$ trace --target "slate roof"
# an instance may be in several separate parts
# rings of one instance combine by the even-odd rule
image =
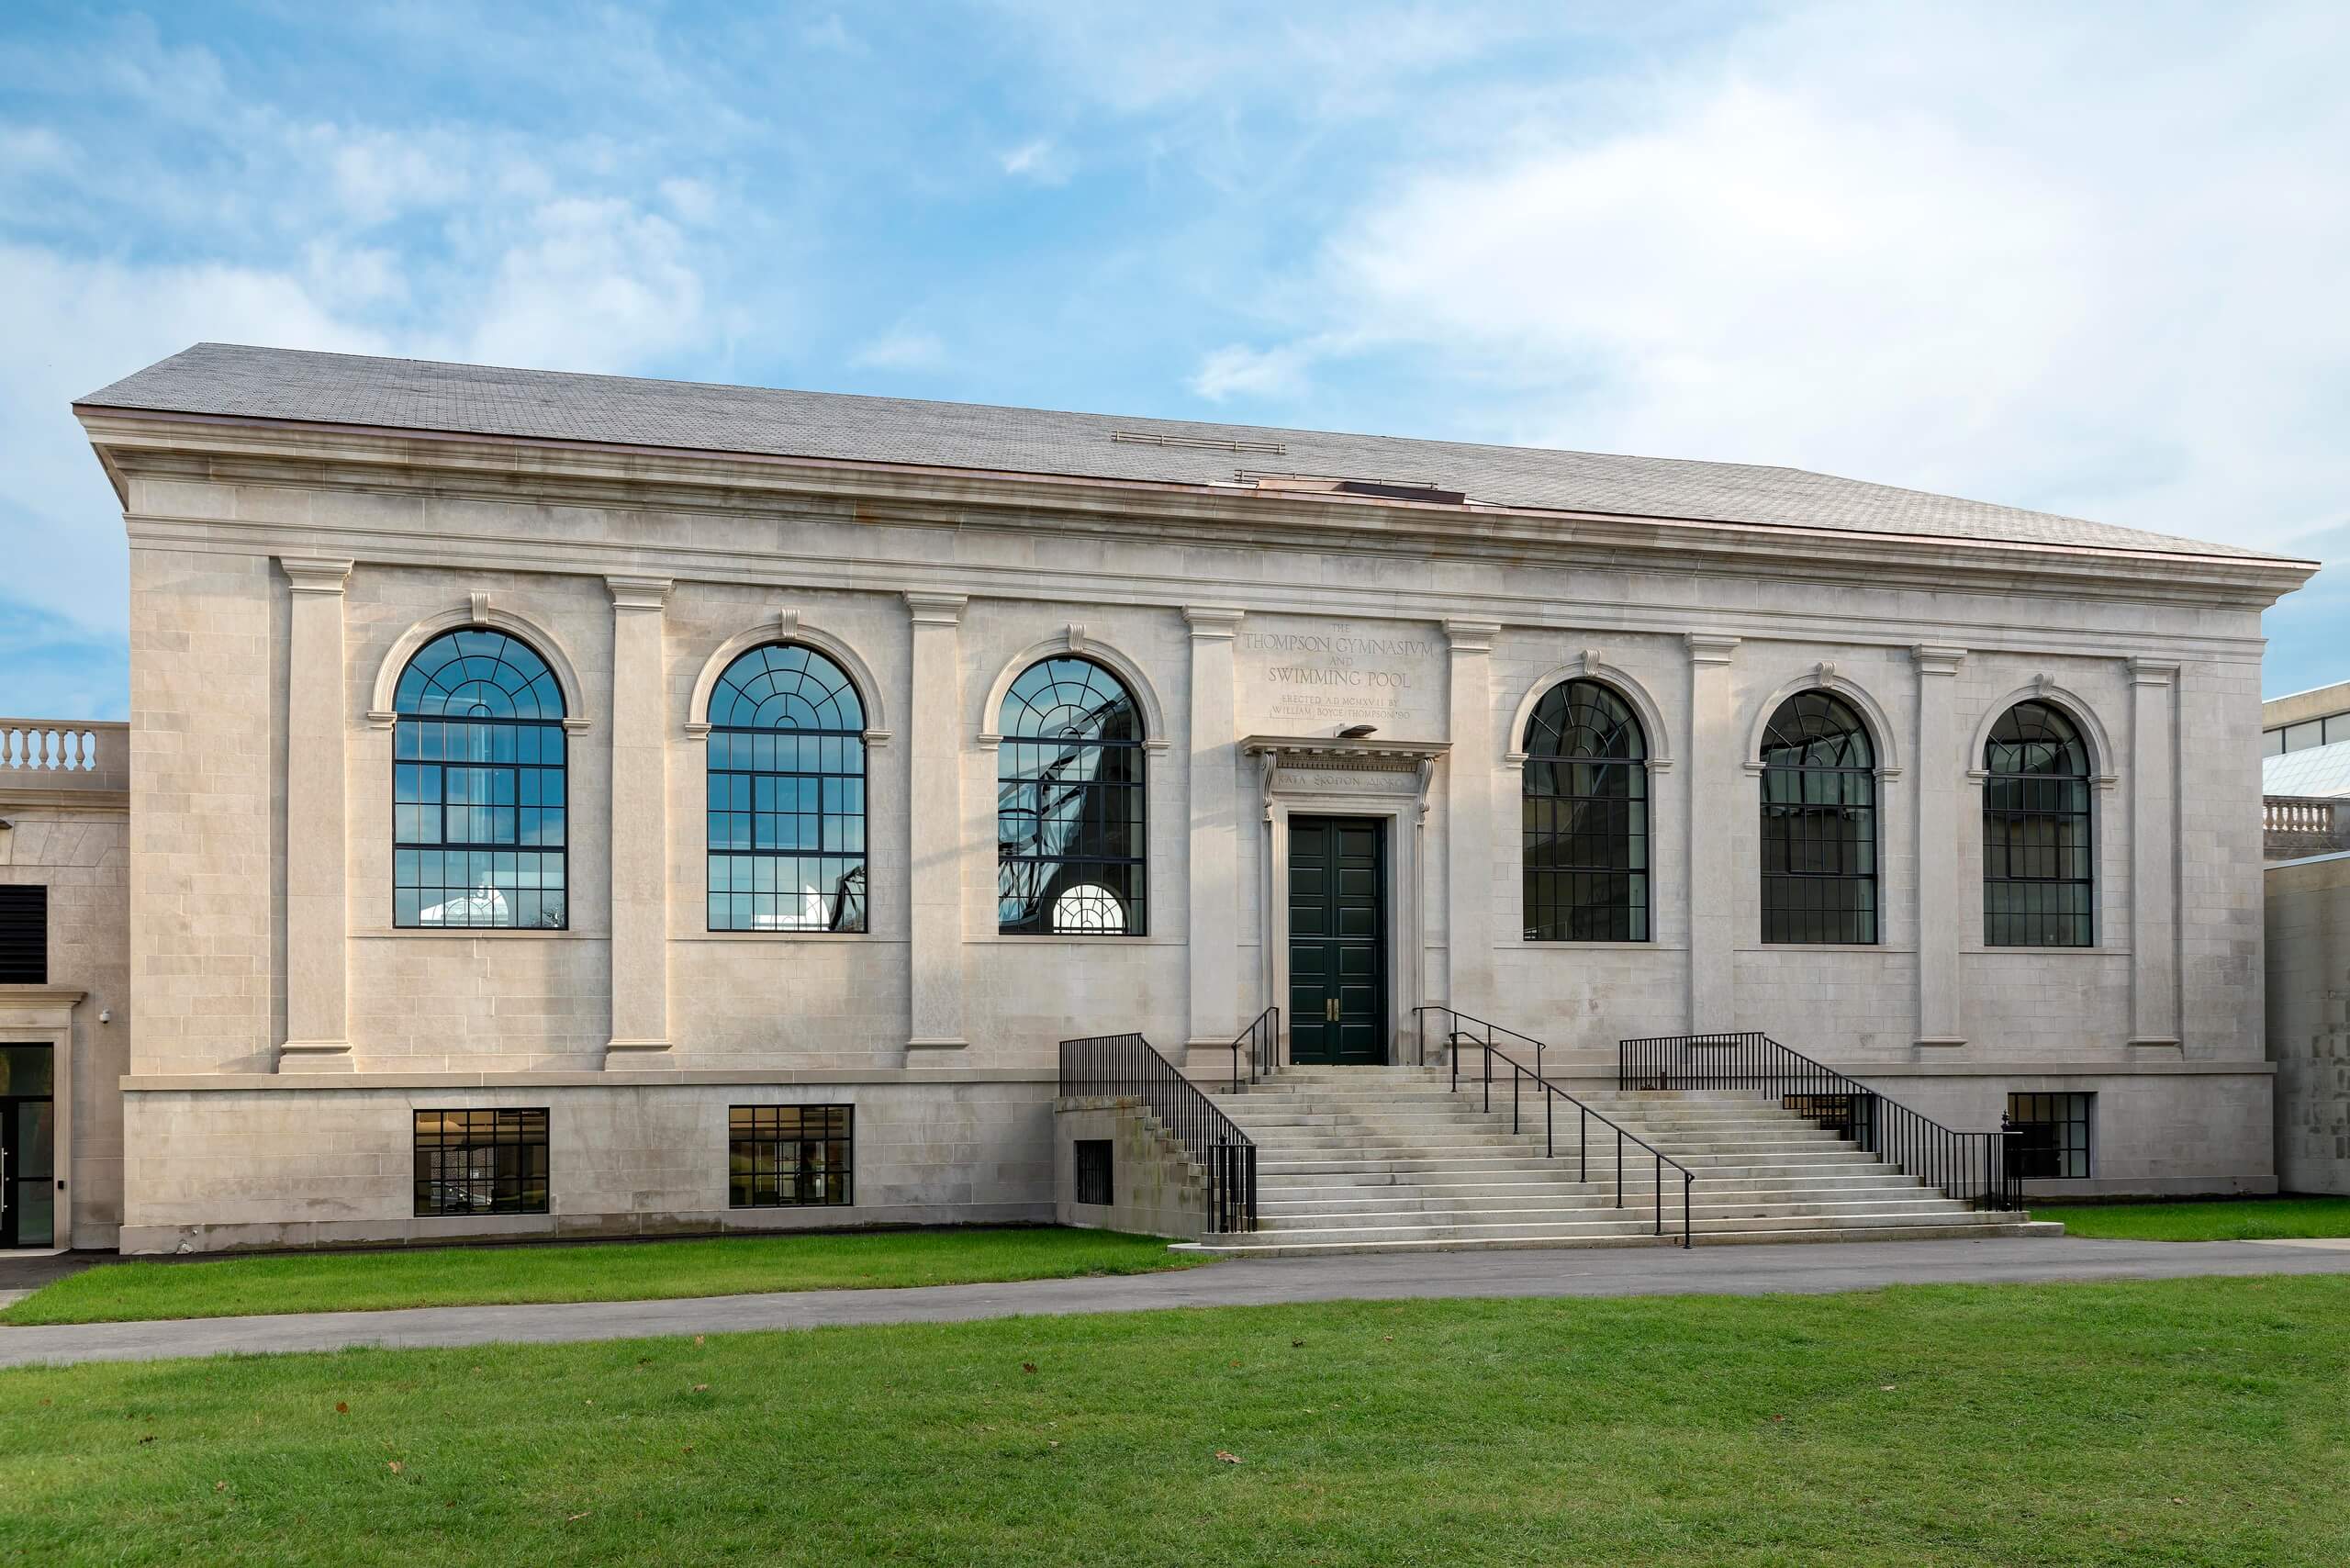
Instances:
[[[81,399],[77,407],[144,410],[1034,474],[1194,484],[1234,482],[1243,472],[1409,482],[1464,492],[1472,500],[1518,508],[2259,559],[2264,553],[1783,467],[1652,458],[494,367],[202,342]]]

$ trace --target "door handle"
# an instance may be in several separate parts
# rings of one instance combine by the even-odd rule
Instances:
[[[1337,998],[1326,998],[1326,1002],[1325,1021],[1333,1022],[1339,1022],[1339,1003]]]

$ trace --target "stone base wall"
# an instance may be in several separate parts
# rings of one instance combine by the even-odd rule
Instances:
[[[865,1081],[603,1084],[588,1081],[492,1086],[275,1086],[249,1080],[231,1087],[130,1089],[124,1097],[130,1200],[119,1243],[125,1254],[529,1238],[767,1231],[881,1225],[1048,1222],[1053,1216],[1051,1083],[1020,1077],[961,1082]],[[549,1111],[551,1202],[548,1215],[424,1217],[414,1215],[413,1112],[423,1109],[543,1107]],[[735,1104],[847,1104],[856,1107],[851,1205],[744,1209],[729,1207],[728,1108]]]
[[[1145,1106],[1136,1099],[1086,1098],[1056,1101],[1054,1122],[1054,1216],[1062,1225],[1196,1240],[1205,1232],[1207,1207],[1205,1172]],[[1078,1204],[1075,1197],[1075,1143],[1099,1139],[1113,1143],[1112,1203],[1106,1205]]]
[[[2350,1194],[2350,853],[2293,865],[2270,867],[2266,872],[2266,1025],[2269,1053],[2277,1070],[2277,1153],[2279,1182],[2285,1191]]]

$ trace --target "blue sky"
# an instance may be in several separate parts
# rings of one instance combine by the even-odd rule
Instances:
[[[2338,6],[1334,5],[502,5],[53,6],[16,0],[0,21],[0,711],[118,716],[127,698],[120,517],[65,403],[198,339],[1795,465],[2337,562],[2268,618],[2272,694],[2350,675],[2350,13]]]

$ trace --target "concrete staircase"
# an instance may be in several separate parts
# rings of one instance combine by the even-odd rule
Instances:
[[[1203,1250],[1252,1256],[1520,1248],[1677,1245],[1681,1237],[1682,1178],[1666,1166],[1663,1235],[1657,1235],[1654,1157],[1626,1141],[1621,1206],[1617,1204],[1615,1133],[1592,1120],[1588,1181],[1578,1180],[1575,1109],[1561,1100],[1556,1106],[1556,1158],[1545,1158],[1539,1094],[1527,1092],[1522,1131],[1514,1137],[1501,1085],[1489,1114],[1470,1084],[1452,1093],[1441,1068],[1291,1068],[1240,1092],[1218,1092],[1214,1099],[1259,1146],[1259,1230],[1205,1238]],[[1691,1226],[1696,1243],[1969,1238],[2059,1232],[2017,1214],[1977,1212],[1874,1159],[1852,1144],[1767,1100],[1733,1094],[1592,1090],[1585,1102],[1693,1171]]]

